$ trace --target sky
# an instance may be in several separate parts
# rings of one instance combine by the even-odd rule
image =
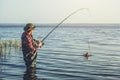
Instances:
[[[73,15],[63,23],[120,23],[120,0],[0,0],[0,23],[26,23],[30,22],[35,23],[58,23],[64,19],[67,16],[71,13],[78,9],[85,8],[89,9],[89,13],[87,10],[82,10]]]

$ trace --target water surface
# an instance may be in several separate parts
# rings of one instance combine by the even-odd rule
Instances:
[[[115,27],[113,25],[111,26],[110,27],[102,24],[102,28],[100,24],[99,26],[93,25],[92,27],[87,25],[87,27],[79,25],[77,25],[77,27],[73,26],[69,27],[68,25],[64,26],[63,25],[58,28],[45,40],[45,44],[42,48],[38,49],[37,64],[36,74],[35,75],[39,78],[43,78],[46,80],[119,80],[120,76],[120,28],[119,26]],[[0,54],[0,80],[23,80],[23,79],[25,72],[25,67],[21,50],[17,50],[13,48],[12,47],[10,53],[8,48],[7,48],[6,52]],[[19,27],[15,26],[11,26],[3,27],[1,25],[0,30],[0,39],[3,40],[18,39],[16,40],[20,41],[20,38],[23,31],[23,26]],[[34,38],[35,38],[39,40],[43,40],[41,39],[54,27],[49,27],[50,26],[48,25],[44,25],[48,27],[40,27],[40,25],[38,25],[33,34]],[[85,54],[88,50],[92,56],[91,56],[87,58],[81,55]],[[88,45],[88,41],[89,41],[90,49],[89,49]]]

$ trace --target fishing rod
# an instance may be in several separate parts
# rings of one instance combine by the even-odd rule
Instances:
[[[66,17],[58,24],[45,36],[41,41],[42,43],[55,29],[57,28],[65,21],[70,17],[76,13],[82,10],[86,10],[89,11],[89,9],[87,8],[83,8],[79,9],[73,12]]]

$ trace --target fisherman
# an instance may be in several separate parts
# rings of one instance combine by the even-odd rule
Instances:
[[[22,50],[25,63],[27,70],[26,68],[27,71],[32,69],[35,68],[36,68],[36,64],[37,52],[36,53],[37,49],[37,48],[41,47],[43,44],[43,43],[39,41],[34,39],[32,35],[33,32],[35,28],[34,24],[30,23],[26,24],[26,26],[24,28],[24,32],[22,34],[21,38],[22,46]]]

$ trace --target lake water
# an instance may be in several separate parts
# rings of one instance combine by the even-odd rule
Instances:
[[[62,25],[58,28],[44,41],[45,45],[43,47],[38,49],[37,63],[36,74],[33,74],[39,78],[43,78],[45,80],[119,80],[120,78],[120,25],[110,25],[98,24],[100,25],[95,24],[91,25],[87,24],[86,25],[82,25],[78,24],[80,25],[66,25],[64,26]],[[25,72],[25,65],[23,59],[22,51],[20,49],[16,50],[17,49],[12,48],[10,52],[7,49],[5,53],[0,53],[0,80],[25,80],[23,79]],[[13,40],[15,39],[19,41],[21,40],[21,35],[23,31],[23,25],[11,25],[13,26],[5,25],[0,25],[0,40]],[[33,34],[34,38],[40,40],[46,36],[48,32],[56,25],[37,25],[37,26]],[[86,52],[88,52],[93,56],[91,56],[87,58],[83,56]],[[49,27],[49,26],[53,26],[53,27]]]

